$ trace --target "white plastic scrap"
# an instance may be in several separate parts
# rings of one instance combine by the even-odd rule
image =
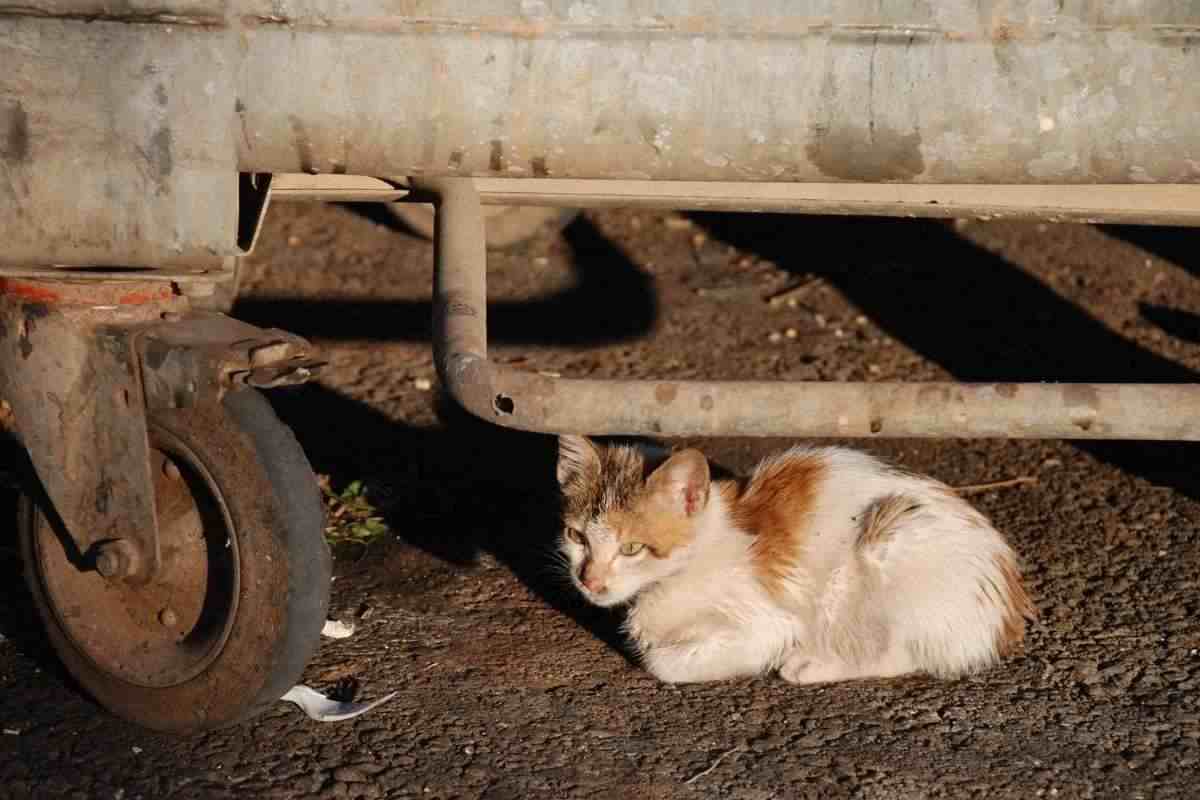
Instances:
[[[339,620],[327,620],[324,625],[322,631],[322,636],[335,639],[342,639],[351,636],[355,630],[355,626],[353,622],[349,623]]]
[[[393,692],[368,703],[342,702],[332,700],[306,685],[296,685],[281,697],[281,700],[292,702],[302,709],[308,717],[319,722],[334,722],[345,721],[361,715],[388,701],[399,693]]]

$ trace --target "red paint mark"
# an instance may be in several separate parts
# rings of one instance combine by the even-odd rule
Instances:
[[[117,303],[121,305],[141,305],[170,299],[172,295],[169,287],[165,287],[154,291],[137,291],[128,293],[118,298]]]
[[[16,296],[28,300],[39,302],[57,302],[61,300],[61,295],[49,289],[33,284],[29,284],[7,279],[0,279],[0,294]]]

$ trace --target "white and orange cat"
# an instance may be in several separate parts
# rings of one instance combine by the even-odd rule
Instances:
[[[581,436],[560,437],[557,475],[563,497],[564,530],[561,547],[575,585],[590,602],[604,607],[629,604],[624,628],[649,671],[667,683],[714,681],[775,671],[792,683],[818,683],[926,672],[948,678],[987,667],[1018,647],[1035,612],[1024,588],[1014,551],[984,517],[942,483],[895,469],[862,452],[841,448],[795,448],[763,462],[748,480],[712,480],[707,459],[693,448],[670,455],[632,446],[600,446]]]

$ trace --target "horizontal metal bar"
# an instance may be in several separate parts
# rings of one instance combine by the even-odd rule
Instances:
[[[434,291],[434,347],[437,370],[449,394],[470,412],[504,426],[548,433],[768,436],[1035,438],[1200,440],[1200,385],[1057,384],[853,383],[586,380],[555,378],[516,370],[487,360],[486,271],[483,222],[478,193],[469,178],[422,181],[416,187],[436,199],[437,215]]]
[[[1048,221],[1200,226],[1200,184],[1148,185],[1058,185],[791,183],[745,183],[710,181],[683,181],[477,178],[474,184],[484,205],[527,205],[578,208],[629,207],[688,210],[781,212],[938,218],[970,217],[1043,219]],[[283,174],[274,177],[271,192],[274,201],[391,202],[407,200],[410,193],[404,181],[345,175]]]

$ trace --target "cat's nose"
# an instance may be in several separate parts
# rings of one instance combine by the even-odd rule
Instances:
[[[606,588],[604,580],[595,576],[584,576],[582,580],[583,585],[591,592],[598,594],[603,594],[606,590]]]

